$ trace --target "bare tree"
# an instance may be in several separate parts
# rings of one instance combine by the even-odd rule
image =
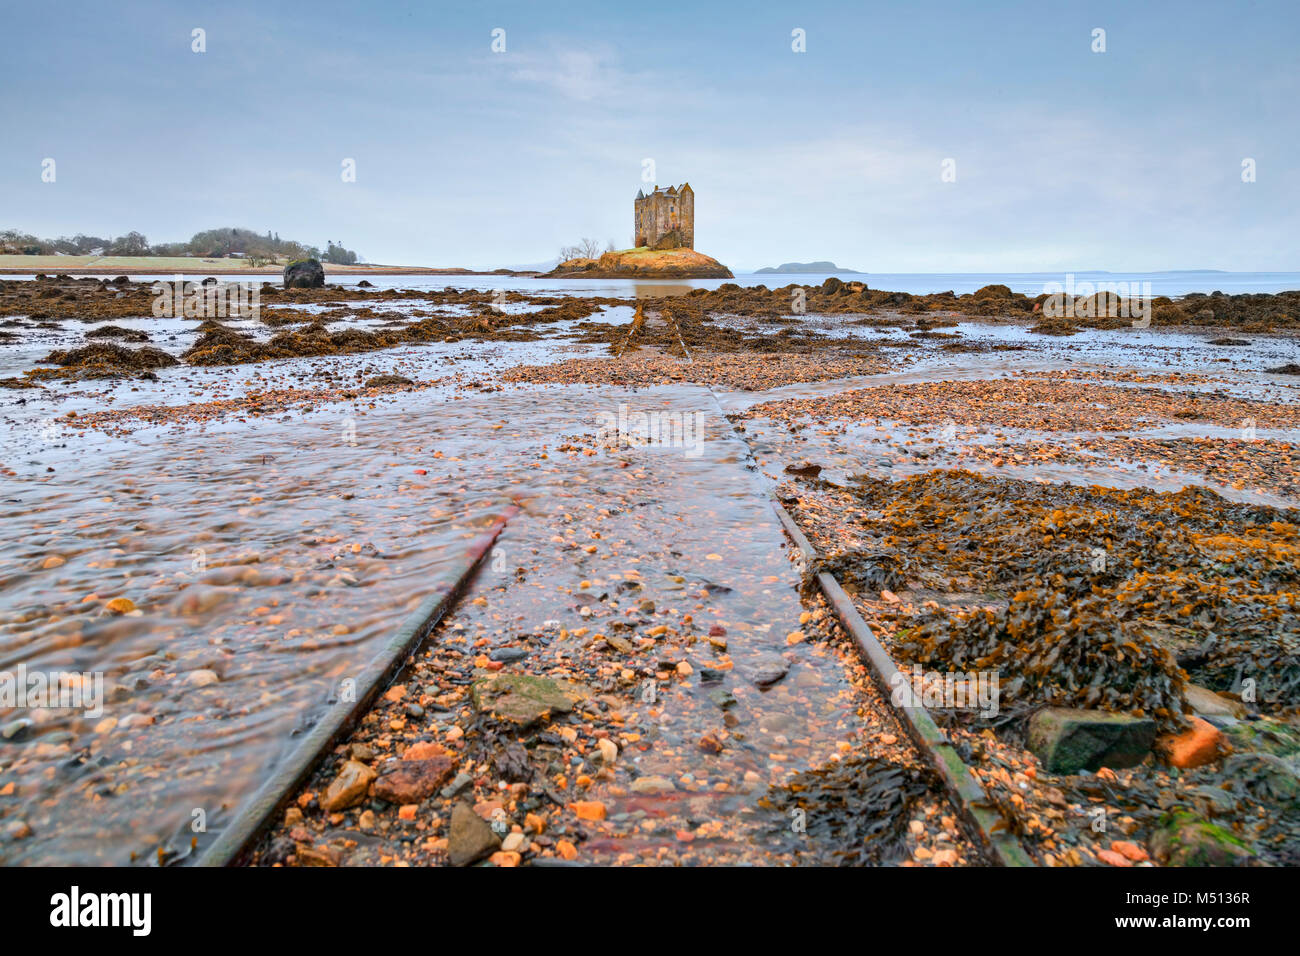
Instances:
[[[590,259],[597,259],[601,254],[601,249],[599,241],[591,238],[582,238],[577,245],[562,247],[560,254],[561,262],[577,258]]]

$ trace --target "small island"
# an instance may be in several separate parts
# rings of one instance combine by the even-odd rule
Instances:
[[[688,248],[665,250],[636,248],[627,250],[606,252],[597,258],[576,258],[562,262],[545,276],[554,277],[584,276],[595,278],[662,278],[667,279],[690,278],[734,278],[733,273],[716,259]]]
[[[784,263],[776,267],[766,267],[755,270],[755,274],[796,274],[801,275],[832,274],[862,274],[855,270],[837,267],[832,261],[817,261],[804,263],[794,262]]]
[[[639,189],[634,201],[634,248],[618,251],[612,249],[598,256],[591,255],[566,258],[546,276],[551,277],[582,276],[596,278],[656,278],[671,279],[734,278],[733,273],[717,260],[694,250],[694,192],[688,182],[679,187],[671,186],[666,190],[656,187],[649,195]]]

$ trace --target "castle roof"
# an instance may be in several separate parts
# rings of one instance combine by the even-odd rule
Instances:
[[[636,199],[640,200],[645,198],[643,191],[639,187]]]

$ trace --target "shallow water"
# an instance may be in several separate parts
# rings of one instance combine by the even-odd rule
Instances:
[[[500,541],[507,554],[547,549],[553,525],[569,510],[608,508],[624,554],[647,553],[641,573],[668,597],[689,586],[710,591],[709,613],[726,622],[749,742],[698,768],[701,787],[757,774],[765,785],[824,761],[838,742],[858,731],[852,695],[837,660],[783,644],[799,618],[796,579],[765,497],[789,457],[817,452],[843,477],[889,458],[893,475],[935,467],[923,458],[901,463],[891,445],[917,433],[889,422],[873,434],[802,435],[796,447],[755,427],[748,436],[770,477],[750,471],[747,447],[733,435],[706,388],[681,386],[628,391],[571,386],[515,387],[486,394],[444,386],[266,416],[228,416],[197,424],[132,427],[112,434],[81,428],[66,413],[154,404],[176,407],[278,388],[328,386],[393,372],[422,382],[452,376],[489,383],[503,367],[607,353],[603,346],[575,346],[557,323],[541,341],[430,343],[374,352],[218,368],[162,368],[153,382],[53,382],[46,391],[0,392],[0,463],[14,473],[0,479],[0,668],[102,673],[107,700],[103,716],[42,709],[0,712],[0,726],[32,721],[0,748],[0,780],[16,783],[17,814],[33,828],[33,837],[5,845],[0,861],[15,863],[154,861],[159,848],[183,858],[193,837],[201,850],[287,752],[349,673],[355,673],[438,581],[455,572],[464,543],[516,500],[526,508]],[[807,397],[873,384],[992,378],[1033,371],[1127,367],[1212,374],[1215,381],[1179,386],[1294,402],[1295,383],[1259,370],[1286,357],[1295,340],[1261,336],[1246,350],[1208,346],[1201,337],[1089,332],[1021,353],[942,353],[918,342],[895,373],[753,393],[714,390],[728,414],[777,397]],[[649,477],[635,481],[617,458],[597,454],[572,463],[554,450],[568,438],[594,435],[602,412],[625,402],[640,410],[704,411],[709,435],[698,458],[667,447],[630,452]],[[656,733],[667,750],[685,750],[719,718],[708,688],[697,682],[675,688]],[[1099,461],[1096,466],[1010,466],[998,473],[1059,480],[1180,487],[1190,476]],[[576,611],[574,602],[543,591],[513,589],[492,610],[528,626]],[[0,374],[13,374],[83,330],[70,324],[38,345],[0,345]],[[542,581],[557,586],[602,575],[615,559],[578,556],[553,564]],[[791,677],[767,693],[746,686],[743,678],[773,653],[791,657]],[[148,329],[156,344],[176,353],[187,347],[193,322],[114,320]],[[1025,341],[1019,328],[963,323],[957,331],[980,341]],[[394,289],[482,284],[483,277],[390,277]],[[645,294],[645,284],[567,286],[604,295]],[[752,806],[753,790],[708,799],[734,813]],[[1154,430],[1172,435],[1215,434],[1213,426],[1184,423]],[[595,320],[630,322],[631,308],[615,305]],[[115,614],[106,605],[118,596],[131,600],[140,613]],[[612,856],[639,845],[630,835],[601,849]]]

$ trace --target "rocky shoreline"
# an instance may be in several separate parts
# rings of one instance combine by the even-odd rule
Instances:
[[[658,251],[646,249],[636,249],[619,252],[606,252],[597,259],[574,259],[561,263],[543,277],[550,278],[587,277],[593,278],[688,279],[733,278],[733,273],[716,259],[690,249],[677,249]]]

